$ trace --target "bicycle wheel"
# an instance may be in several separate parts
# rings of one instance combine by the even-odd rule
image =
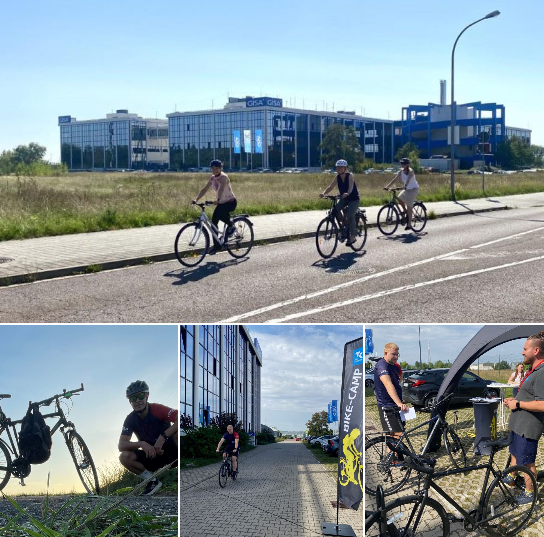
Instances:
[[[367,237],[367,225],[365,216],[361,213],[356,213],[356,225],[357,235],[355,241],[351,245],[352,250],[357,251],[361,251],[366,243]]]
[[[338,244],[338,229],[334,221],[328,218],[324,218],[319,224],[316,233],[316,246],[319,254],[326,259],[331,257],[334,253]]]
[[[391,437],[384,437],[383,435],[371,439],[365,443],[365,492],[373,496],[376,494],[376,486],[381,485],[386,496],[398,490],[405,484],[409,477],[411,472],[410,468],[406,466],[395,466],[393,463],[393,457],[386,445],[386,440],[396,442],[398,441]],[[399,442],[399,447],[408,451],[405,445]]]
[[[207,230],[196,223],[189,223],[181,228],[176,237],[175,242],[175,251],[178,261],[183,265],[189,267],[197,266],[204,258],[209,247],[210,241]]]
[[[65,440],[76,468],[76,470],[86,490],[90,494],[94,494],[99,495],[100,489],[97,471],[95,465],[88,448],[81,436],[76,431],[69,431],[65,436]]]
[[[415,202],[413,206],[412,213],[412,218],[411,222],[412,230],[416,232],[421,232],[425,228],[427,221],[427,213],[426,208],[423,203],[419,202]]]
[[[450,458],[455,467],[460,468],[466,467],[466,455],[461,440],[455,431],[449,426],[444,429],[443,434],[444,444]]]
[[[219,473],[219,484],[222,489],[226,486],[228,480],[229,468],[228,464],[224,463],[223,463],[220,468]]]
[[[377,220],[377,224],[379,229],[381,233],[387,236],[392,235],[396,230],[399,224],[400,217],[397,208],[391,204],[387,204],[382,207],[378,213]]]
[[[2,490],[7,484],[11,476],[11,470],[10,472],[11,462],[11,458],[10,453],[8,449],[3,442],[0,441],[0,490]]]
[[[417,516],[423,497],[414,495],[398,498],[387,504],[384,508],[384,517],[387,525],[385,536],[390,537],[399,537],[403,536],[418,537],[450,537],[450,523],[446,511],[439,502],[431,498],[426,499],[421,518],[415,526]],[[381,537],[379,513],[373,513],[365,520],[365,537]]]
[[[483,517],[490,520],[483,524],[484,528],[489,527],[501,535],[508,537],[518,534],[528,523],[533,513],[538,495],[536,480],[533,473],[525,467],[517,465],[509,468],[502,472],[494,479],[486,493],[483,509]],[[532,502],[519,504],[516,498],[524,489],[526,475],[532,483],[534,492]],[[502,482],[503,477],[508,474],[517,474],[515,487],[510,487]]]
[[[250,221],[245,217],[235,217],[233,220],[233,224],[235,228],[235,232],[227,239],[226,247],[230,255],[236,258],[241,258],[247,256],[253,245],[254,237],[253,227]]]

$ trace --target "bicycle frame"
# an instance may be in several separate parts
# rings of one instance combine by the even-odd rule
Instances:
[[[224,243],[227,228],[225,225],[224,231],[220,233],[218,228],[210,221],[205,212],[205,208],[201,208],[201,214],[199,218],[194,222],[199,224],[199,229],[195,236],[189,245],[194,246],[197,242],[200,237],[202,227],[205,227],[215,240],[221,245],[225,244]]]

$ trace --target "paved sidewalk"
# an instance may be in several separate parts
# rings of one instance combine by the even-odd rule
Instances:
[[[182,224],[141,228],[0,242],[0,285],[58,277],[80,272],[115,268],[154,261],[162,261],[175,258],[173,250],[174,239]],[[250,217],[254,224],[255,240],[274,242],[296,237],[313,237],[319,221],[325,216],[325,211],[298,212]],[[487,199],[465,200],[461,202],[440,202],[426,203],[428,212],[433,212],[439,217],[459,215],[510,208],[544,206],[544,193],[538,193]],[[369,224],[374,226],[380,206],[366,207]]]
[[[321,522],[336,522],[336,511],[330,503],[336,500],[336,483],[332,477],[305,446],[295,441],[285,441],[280,443],[261,447],[241,456],[239,479],[234,482],[230,480],[224,489],[220,488],[218,481],[219,464],[199,469],[180,471],[180,537],[313,537],[322,535]],[[342,508],[340,512],[340,523],[350,525],[358,537],[364,536],[362,505],[359,512]]]

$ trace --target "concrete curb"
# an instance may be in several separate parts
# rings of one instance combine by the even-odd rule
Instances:
[[[172,251],[171,253],[165,253],[114,260],[101,263],[92,263],[80,265],[72,267],[65,267],[5,277],[0,280],[0,287],[4,287],[21,284],[25,284],[33,282],[70,276],[86,275],[103,271],[142,265],[176,259],[176,254]],[[282,235],[265,239],[256,239],[255,245],[264,245],[277,243],[295,239],[310,238],[315,236],[315,231]],[[469,209],[436,215],[433,219],[467,215],[472,214],[491,212],[502,210],[507,210],[513,208],[506,205],[502,206],[482,209]],[[368,228],[372,228],[377,227],[377,222],[368,223]],[[89,270],[91,267],[97,267],[97,270]]]

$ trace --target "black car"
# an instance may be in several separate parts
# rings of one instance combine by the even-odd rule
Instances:
[[[446,368],[442,369],[436,369],[422,370],[404,379],[402,389],[402,399],[404,403],[416,406],[421,406],[430,407],[434,404],[436,396],[443,381],[449,369]],[[495,381],[490,380],[486,380],[468,371],[463,374],[451,402],[456,403],[464,403],[474,397],[499,397],[499,390],[496,388],[488,388],[488,385]]]

